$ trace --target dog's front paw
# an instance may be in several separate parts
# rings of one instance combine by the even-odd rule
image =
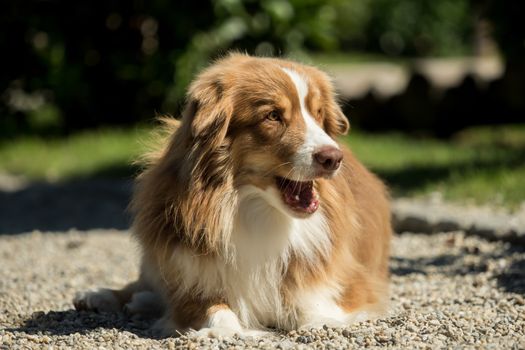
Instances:
[[[112,291],[108,289],[101,289],[96,291],[90,291],[80,292],[76,294],[73,300],[73,303],[76,310],[92,310],[98,312],[116,312],[121,311],[121,306],[118,300]]]
[[[202,328],[198,331],[192,330],[187,333],[188,336],[194,338],[202,337],[221,338],[229,338],[238,337],[242,339],[247,337],[258,338],[264,337],[269,338],[276,336],[272,333],[267,331],[248,329],[241,330],[232,328],[216,326],[217,327]]]
[[[211,327],[209,328],[202,328],[197,331],[193,330],[188,332],[187,335],[190,337],[201,337],[222,338],[231,338],[237,335],[241,335],[240,331],[236,329],[225,327]]]

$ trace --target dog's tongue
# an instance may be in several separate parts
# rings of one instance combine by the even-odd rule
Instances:
[[[313,181],[303,182],[293,181],[288,179],[278,178],[278,185],[283,195],[284,202],[294,210],[305,212],[310,214],[316,211],[319,205],[319,201],[313,185]]]

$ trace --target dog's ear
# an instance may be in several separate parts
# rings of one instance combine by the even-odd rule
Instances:
[[[185,156],[188,161],[185,165],[189,166],[188,175],[192,175],[187,179],[194,190],[198,192],[212,185],[216,187],[225,184],[231,173],[231,157],[229,151],[230,144],[227,135],[233,112],[233,106],[225,93],[215,71],[206,71],[193,82],[188,91],[188,102],[183,113],[183,122],[185,134]]]
[[[331,106],[329,106],[327,115],[325,119],[325,129],[330,136],[335,137],[341,135],[346,135],[350,129],[350,125],[348,119],[344,114],[338,104],[335,101],[331,103]]]
[[[209,146],[216,146],[220,145],[226,136],[232,113],[232,106],[223,95],[223,90],[220,84],[217,80],[208,79],[201,77],[190,86],[188,97],[188,102],[183,113],[183,118],[190,127],[192,137],[197,140],[208,143]]]
[[[228,130],[233,112],[233,106],[219,81],[220,72],[215,69],[203,73],[193,82],[188,91],[188,102],[183,113],[183,123],[184,128],[181,132],[184,138],[183,160],[177,159],[177,166],[179,170],[178,184],[181,188],[183,194],[177,198],[177,208],[180,225],[183,229],[187,243],[203,254],[221,249],[226,250],[230,240],[222,237],[230,232],[224,228],[230,226],[235,200],[235,193],[233,185],[233,164],[227,137]]]

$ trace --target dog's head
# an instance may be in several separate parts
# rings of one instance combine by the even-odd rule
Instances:
[[[234,187],[252,186],[263,192],[272,205],[291,216],[306,217],[315,212],[320,204],[315,181],[320,178],[329,178],[335,175],[341,165],[343,154],[334,138],[348,131],[349,124],[335,100],[332,86],[328,77],[316,68],[280,59],[258,58],[234,54],[220,60],[202,72],[192,84],[188,93],[188,102],[182,121],[190,135],[189,146],[199,153],[200,175],[209,186],[224,180],[224,176],[230,176]]]

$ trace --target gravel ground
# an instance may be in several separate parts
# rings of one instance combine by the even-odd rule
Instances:
[[[183,336],[178,338],[154,339],[148,331],[151,320],[129,320],[119,314],[101,314],[73,311],[71,301],[75,291],[101,286],[119,286],[136,276],[136,248],[126,231],[108,230],[91,230],[86,232],[74,231],[51,233],[38,232],[0,236],[0,349],[55,348],[190,348],[209,347],[218,349],[251,347],[268,348],[344,348],[379,347],[402,348],[467,348],[525,349],[525,246],[501,241],[488,241],[461,231],[428,235],[406,233],[395,237],[393,242],[391,304],[388,314],[378,320],[355,324],[342,329],[331,328],[278,334],[274,339],[235,338],[231,339],[191,338]]]
[[[480,236],[492,240],[500,240],[512,242],[521,245],[525,245],[525,202],[518,208],[511,211],[507,208],[487,205],[483,206],[461,205],[445,202],[437,192],[436,195],[428,198],[397,198],[392,202],[393,218],[393,223],[397,232],[419,232],[430,233],[461,230],[469,234]]]

